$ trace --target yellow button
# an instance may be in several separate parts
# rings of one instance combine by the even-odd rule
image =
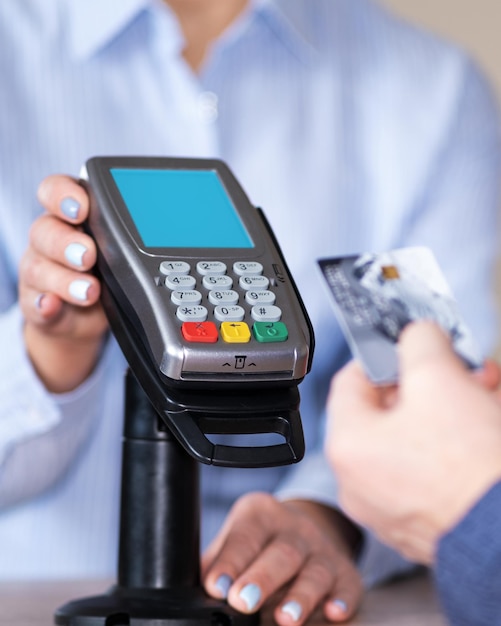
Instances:
[[[222,337],[225,342],[232,343],[245,343],[250,341],[251,333],[248,324],[244,322],[221,322],[220,332]]]

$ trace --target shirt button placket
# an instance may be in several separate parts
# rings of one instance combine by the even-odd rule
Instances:
[[[199,119],[206,124],[211,124],[217,120],[218,116],[218,96],[213,92],[209,91],[205,91],[200,93],[198,97],[197,108]]]

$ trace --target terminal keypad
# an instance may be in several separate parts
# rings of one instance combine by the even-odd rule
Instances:
[[[288,337],[287,326],[281,321],[282,313],[276,295],[270,287],[270,281],[263,273],[263,266],[258,262],[234,262],[229,270],[225,263],[215,260],[207,261],[201,260],[191,265],[184,261],[163,260],[159,265],[160,283],[171,292],[171,300],[175,308],[175,314],[180,321],[182,335],[188,342],[215,342],[219,340],[229,343],[245,343],[253,339],[259,342],[274,342],[285,341]]]

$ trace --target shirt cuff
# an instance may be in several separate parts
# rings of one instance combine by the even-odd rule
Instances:
[[[478,623],[494,624],[499,617],[501,608],[501,597],[499,591],[499,573],[501,569],[501,536],[499,529],[501,514],[501,481],[496,484],[478,501],[458,524],[439,541],[436,560],[435,577],[440,597],[447,614],[455,623],[462,624]],[[479,617],[485,614],[485,619]]]
[[[21,440],[41,434],[57,426],[61,418],[59,410],[37,376],[26,352],[23,334],[23,328],[24,322],[17,304],[6,313],[2,314],[0,323],[2,336],[10,338],[2,348],[3,354],[0,363],[0,464],[4,461],[10,450]]]
[[[0,505],[4,507],[39,493],[55,482],[65,471],[88,439],[96,422],[108,361],[115,349],[115,342],[110,341],[105,348],[103,357],[93,373],[82,385],[73,391],[63,394],[52,394],[47,391],[39,379],[26,352],[23,335],[23,320],[20,309],[16,306],[0,317],[1,335],[8,338],[0,365]]]

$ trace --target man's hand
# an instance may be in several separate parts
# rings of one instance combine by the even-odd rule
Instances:
[[[408,326],[402,334],[399,347],[400,365],[400,384],[398,388],[376,388],[368,381],[358,363],[352,362],[334,378],[329,401],[330,422],[326,449],[340,484],[340,501],[347,514],[360,523],[373,529],[380,538],[412,560],[432,564],[440,537],[458,523],[476,501],[494,484],[501,479],[501,405],[494,389],[499,381],[499,368],[489,361],[483,372],[469,373],[453,352],[448,339],[440,329],[427,321]]]
[[[324,506],[301,501],[279,502],[273,496],[262,493],[252,493],[239,499],[229,514],[220,533],[203,556],[203,576],[205,588],[212,597],[226,598],[231,606],[242,612],[249,613],[255,612],[272,596],[278,593],[280,598],[274,611],[275,621],[281,626],[302,625],[319,604],[323,604],[324,615],[331,621],[342,622],[354,615],[361,598],[362,584],[354,564],[349,543],[359,541],[358,531],[338,513]]]
[[[73,389],[85,380],[95,367],[107,327],[105,315],[98,301],[100,294],[100,283],[91,273],[96,258],[96,250],[93,240],[81,230],[80,225],[88,215],[89,201],[86,192],[76,181],[64,176],[50,176],[40,184],[38,199],[48,212],[35,221],[31,229],[29,246],[21,262],[19,281],[19,301],[25,320],[25,338],[27,351],[38,374],[50,392],[64,392]]]

